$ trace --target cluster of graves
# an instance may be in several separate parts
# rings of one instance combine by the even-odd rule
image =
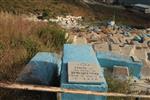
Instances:
[[[117,26],[114,21],[113,24],[102,25],[96,26],[87,26],[80,28],[78,26],[78,30],[73,30],[77,27],[75,26],[71,28],[65,27],[68,31],[69,39],[74,42],[71,44],[64,44],[63,55],[60,56],[54,53],[46,52],[40,52],[34,56],[21,73],[18,77],[16,81],[22,83],[33,84],[37,85],[57,86],[62,88],[73,89],[86,90],[103,92],[107,92],[109,87],[105,77],[109,75],[115,79],[122,81],[131,79],[132,86],[131,87],[131,91],[136,91],[142,90],[147,91],[150,85],[143,80],[149,79],[150,75],[149,73],[150,69],[149,63],[150,57],[149,49],[150,45],[149,39],[150,35],[150,31],[147,29],[139,29],[133,28],[126,26]],[[75,94],[61,93],[61,99],[64,100],[105,100],[108,98],[104,96],[85,95]],[[69,16],[65,18],[59,17],[58,16],[57,20],[51,20],[51,21],[60,23],[70,26],[69,23],[74,23],[73,19],[82,19],[79,17],[73,17]],[[55,98],[56,94],[50,95]],[[146,87],[142,87],[146,85]]]
[[[121,55],[114,54],[110,52],[95,52],[92,46],[88,44],[64,44],[63,56],[61,57],[54,53],[44,52],[40,52],[34,56],[24,69],[19,76],[16,81],[20,83],[32,84],[39,85],[56,86],[60,86],[61,88],[74,89],[86,90],[103,92],[107,92],[109,87],[106,80],[104,75],[105,69],[113,69],[113,77],[119,79],[124,80],[128,79],[129,76],[133,76],[136,80],[141,78],[141,70],[143,66],[142,62],[139,62],[135,61],[130,57],[125,57]],[[62,93],[61,95],[61,99],[64,100],[71,100],[69,99],[76,100],[89,100],[87,99],[94,100],[105,100],[108,98],[104,96],[85,95],[77,94],[72,94]],[[55,98],[56,94],[53,94],[51,98]]]

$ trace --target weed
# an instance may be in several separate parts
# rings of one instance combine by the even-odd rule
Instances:
[[[3,12],[0,12],[0,37],[0,80],[9,80],[14,81],[17,76],[18,72],[22,71],[21,70],[30,58],[31,59],[39,50],[42,51],[52,51],[57,50],[57,52],[59,52],[63,46],[66,40],[65,39],[65,31],[64,31],[60,28],[54,24],[47,24],[40,22],[36,22],[28,21],[24,20],[22,16],[18,16],[11,14]],[[21,62],[22,62],[22,64],[18,64]],[[9,30],[8,28],[9,26]]]
[[[34,41],[29,38],[27,38],[24,42],[23,40],[23,45],[27,51],[29,56],[28,55],[29,58],[35,55],[39,50],[38,51],[38,46],[35,41]]]
[[[43,40],[43,43],[48,47],[53,47],[58,49],[56,50],[61,50],[63,46],[63,45],[66,41],[65,36],[65,31],[61,29],[59,29],[52,27],[48,27],[44,29],[43,29],[38,32],[38,35],[41,40]]]
[[[9,81],[14,82],[21,71],[31,58],[39,51],[46,51],[51,52],[49,51],[55,52],[59,52],[63,46],[66,40],[65,39],[65,31],[64,31],[56,25],[51,23],[48,24],[40,22],[35,22],[24,20],[22,16],[17,16],[9,13],[1,12],[0,13],[0,81]],[[9,100],[11,97],[11,100],[27,100],[25,99],[32,100],[38,100],[34,98],[39,98],[39,100],[41,100],[40,96],[37,97],[31,94],[32,95],[29,94],[21,93],[21,97],[17,92],[10,92],[0,89],[0,100]],[[17,94],[17,98],[13,96]]]
[[[4,50],[5,47],[4,46],[0,41],[0,51]]]
[[[119,80],[115,79],[110,76],[108,77],[107,75],[106,78],[108,85],[108,91],[110,92],[119,93],[123,93],[128,94],[130,90],[129,81],[128,80],[124,81]],[[129,98],[117,97],[108,97],[108,100],[135,100],[133,98]]]

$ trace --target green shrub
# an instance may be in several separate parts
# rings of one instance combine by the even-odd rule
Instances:
[[[52,27],[46,27],[48,28],[41,29],[38,33],[39,38],[41,39],[45,46],[46,45],[49,49],[49,47],[56,48],[58,50],[62,49],[63,45],[67,40],[65,38],[65,31],[61,29],[59,29]]]
[[[13,48],[20,46],[22,44],[22,40],[16,38],[12,38],[10,41],[10,46]]]
[[[48,10],[43,10],[42,17],[42,19],[48,19],[51,15],[50,11]]]
[[[127,80],[128,81],[123,81],[115,79],[110,76],[106,76],[106,78],[108,86],[108,91],[110,92],[119,93],[123,93],[128,94],[130,90],[129,81]],[[106,99],[111,100],[135,100],[133,98],[121,97],[109,97]]]
[[[31,58],[33,56],[39,51],[37,43],[32,40],[29,38],[27,38],[24,42],[23,40],[23,45],[27,51],[28,53],[28,58]]]
[[[4,49],[4,45],[0,42],[0,51]]]
[[[111,92],[125,93],[128,93],[129,91],[129,82],[127,81],[122,81],[115,79],[106,77],[108,78],[106,78],[107,80],[110,93]]]

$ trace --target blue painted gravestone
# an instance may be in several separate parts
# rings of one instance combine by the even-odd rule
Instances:
[[[135,77],[140,78],[141,76],[141,69],[143,65],[143,63],[141,62],[135,62],[131,57],[127,57],[111,53],[112,52],[97,52],[96,55],[100,65],[105,68],[113,68],[115,66],[121,66],[128,67],[130,74]]]
[[[57,55],[53,53],[41,52],[39,53],[37,53],[30,61],[26,66],[17,79],[17,82],[30,84],[49,85],[55,85],[55,80],[58,79],[58,65],[61,61],[61,59],[59,59]]]
[[[42,52],[38,53],[30,60],[30,61],[26,66],[19,76],[16,81],[20,83],[28,84],[41,85],[54,86],[58,86],[59,84],[58,69],[60,69],[60,67],[59,67],[61,64],[60,65],[61,61],[62,60],[58,57],[59,56],[53,53]],[[51,100],[55,100],[57,99],[56,97],[56,93],[39,92],[38,92],[40,96],[41,100],[49,100],[51,97]]]
[[[103,70],[99,64],[94,51],[90,45],[81,45],[65,44],[64,47],[64,52],[62,64],[61,77],[61,86],[62,88],[75,89],[87,90],[96,91],[106,92],[107,90],[107,84],[103,75]],[[62,97],[61,95],[62,100],[106,100],[106,97],[102,96],[87,95],[73,94],[62,93]],[[97,70],[99,70],[94,73],[92,73],[92,70],[96,68]],[[93,79],[93,76],[98,78],[95,79]],[[93,65],[93,69],[91,68]],[[89,70],[90,68],[91,70],[91,71]],[[97,76],[98,74],[98,77]]]

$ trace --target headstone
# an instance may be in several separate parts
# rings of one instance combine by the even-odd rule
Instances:
[[[124,56],[127,55],[125,56],[130,56],[132,51],[133,49],[134,51],[134,46],[123,46],[125,47],[121,47],[121,52]]]
[[[94,64],[83,63],[69,62],[68,65],[68,82],[73,83],[99,83],[100,81],[100,67],[99,69],[98,65]]]
[[[142,77],[140,78],[145,79],[150,79],[150,63],[149,62],[145,62],[144,67],[142,67],[141,74],[142,72]]]
[[[96,52],[99,51],[109,51],[108,43],[106,42],[104,43],[100,44],[102,43],[97,43],[93,44],[93,47]]]
[[[137,56],[133,55],[131,57],[134,62],[140,62],[141,61]]]
[[[111,44],[111,52],[117,54],[121,54],[121,49],[118,44]]]
[[[122,78],[127,78],[129,76],[129,72],[128,67],[122,66],[115,66],[113,69],[113,73],[114,77],[120,78],[124,79]]]
[[[144,49],[147,49],[148,47],[147,43],[144,42],[142,45],[143,50]]]
[[[134,54],[141,60],[146,60],[147,58],[147,50],[141,49],[135,49]]]

